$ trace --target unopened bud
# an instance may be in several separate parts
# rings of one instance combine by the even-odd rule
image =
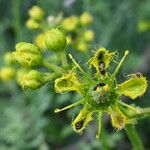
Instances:
[[[32,70],[27,73],[23,75],[22,75],[21,79],[22,79],[19,84],[20,84],[23,89],[29,89],[33,90],[41,87],[45,84],[44,75],[40,72],[36,70]]]
[[[3,67],[0,71],[0,79],[5,81],[13,79],[15,75],[15,69],[11,67]]]
[[[28,19],[26,23],[26,27],[30,29],[38,29],[40,26],[40,24],[34,20],[32,19]]]
[[[16,47],[16,52],[13,52],[13,56],[17,63],[18,63],[22,66],[27,67],[32,67],[40,65],[41,61],[42,61],[42,57],[40,52],[36,46],[30,43],[25,42],[21,42],[17,44]]]
[[[93,18],[88,12],[84,12],[80,17],[80,21],[81,25],[86,26],[84,25],[89,25],[91,22],[92,24]]]
[[[42,9],[41,8],[37,6],[33,6],[29,11],[30,12],[28,12],[30,17],[35,20],[40,20],[44,17],[44,13]]]
[[[47,48],[52,51],[56,52],[60,52],[65,50],[66,49],[67,41],[65,36],[60,30],[56,29],[53,29],[49,31],[45,34],[45,43]]]

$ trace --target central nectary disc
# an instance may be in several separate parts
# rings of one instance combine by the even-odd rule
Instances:
[[[92,93],[93,99],[96,103],[100,104],[104,104],[109,101],[110,93],[110,89],[108,84],[104,83],[98,83],[100,84],[96,84],[93,89]]]

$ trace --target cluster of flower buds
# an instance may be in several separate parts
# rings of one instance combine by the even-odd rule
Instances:
[[[30,17],[27,21],[26,24],[26,26],[30,29],[39,29],[41,26],[40,27],[41,23],[41,22],[44,16],[44,12],[41,8],[37,6],[33,6],[29,11],[28,13]]]
[[[17,50],[10,52],[6,53],[6,54],[4,58],[5,59],[5,63],[9,65],[9,67],[5,67],[0,70],[0,75],[1,79],[6,80],[12,79],[16,74],[17,81],[20,86],[24,89],[30,89],[32,90],[40,88],[48,82],[60,75],[61,69],[59,66],[55,65],[55,63],[53,64],[45,58],[44,57],[42,53],[36,45],[26,42],[19,42],[18,44],[17,42],[15,49]],[[62,58],[65,53],[66,48],[67,44],[67,41],[64,34],[59,30],[57,29],[53,29],[49,31],[48,31],[44,37],[44,42],[47,49],[47,51],[51,51],[55,54],[58,54]],[[46,70],[49,70],[47,71],[41,71],[41,67],[45,67]],[[17,65],[16,66],[16,71],[12,66]],[[56,63],[60,62],[58,58]]]
[[[44,13],[44,12],[41,8],[37,6],[33,6],[29,11],[29,15],[30,17],[26,23],[27,27],[30,29],[36,29],[41,30],[41,33],[40,33],[35,37],[34,41],[37,46],[42,50],[45,50],[46,48],[44,38],[45,40],[45,37],[49,31],[51,29],[59,26],[64,32],[67,38],[67,43],[69,47],[69,48],[80,51],[81,52],[87,52],[89,49],[89,43],[93,41],[94,39],[94,34],[93,30],[89,29],[89,27],[92,23],[93,19],[92,15],[88,12],[84,12],[79,16],[74,15],[67,17],[63,17],[63,15],[64,14],[60,13],[56,16],[49,16],[47,17],[47,21],[43,19]]]

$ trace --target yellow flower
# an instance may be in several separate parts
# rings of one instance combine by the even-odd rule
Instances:
[[[134,124],[136,120],[132,118],[132,114],[128,113],[129,112],[137,113],[137,108],[129,105],[121,101],[121,96],[123,95],[128,96],[133,99],[144,94],[147,88],[147,83],[146,79],[140,74],[132,74],[130,79],[121,84],[117,84],[116,80],[116,76],[129,52],[130,51],[126,50],[121,60],[118,64],[114,72],[111,74],[108,73],[108,76],[101,78],[101,74],[94,76],[91,74],[87,74],[84,70],[74,59],[70,53],[69,56],[72,61],[76,65],[74,66],[80,70],[80,75],[78,81],[82,81],[82,86],[79,91],[75,90],[77,92],[82,96],[78,101],[65,107],[61,109],[56,109],[55,112],[57,113],[68,109],[78,105],[83,105],[83,107],[76,118],[72,122],[73,129],[78,133],[82,133],[85,128],[92,119],[93,113],[97,113],[97,119],[99,123],[98,128],[98,132],[96,137],[99,138],[101,130],[101,126],[103,119],[103,111],[110,115],[111,119],[112,126],[119,130],[123,128],[128,124]],[[99,48],[95,53],[90,62],[96,68],[97,72],[101,73],[102,69],[106,70],[109,66],[110,62],[114,59],[113,57],[116,52],[110,52],[104,48]],[[59,87],[60,86],[62,90],[59,92],[70,91],[73,89],[76,84],[76,77],[75,80],[71,74],[71,76],[64,74],[62,78],[56,79],[57,82],[60,81]]]

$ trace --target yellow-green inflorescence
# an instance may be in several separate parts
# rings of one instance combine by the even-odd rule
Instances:
[[[73,120],[72,125],[74,130],[81,134],[88,124],[93,118],[93,114],[95,113],[99,114],[105,112],[109,114],[111,118],[112,126],[120,130],[127,124],[134,124],[135,120],[130,118],[125,112],[123,108],[127,111],[131,109],[134,110],[134,108],[128,105],[121,101],[121,96],[124,95],[132,99],[134,99],[144,94],[147,88],[147,79],[140,74],[136,74],[130,75],[130,79],[122,83],[117,83],[116,76],[123,62],[127,55],[128,55],[129,51],[127,50],[115,70],[112,74],[108,73],[108,69],[112,61],[115,61],[116,52],[112,52],[102,47],[97,50],[94,55],[90,60],[90,67],[94,67],[97,72],[92,75],[87,74],[75,60],[71,54],[69,56],[75,65],[75,68],[79,68],[80,74],[77,69],[73,69],[65,74],[61,77],[55,80],[55,88],[57,92],[61,92],[75,91],[82,96],[81,100],[64,108],[60,109],[56,109],[55,112],[60,112],[70,108],[77,105],[83,105],[83,109],[80,111],[78,116]],[[97,137],[101,136],[100,135],[100,129],[99,127]],[[98,118],[99,124],[101,124],[102,118]],[[102,117],[102,114],[97,116]]]
[[[68,63],[66,56],[67,56],[67,43],[66,36],[58,29],[53,29],[42,35],[42,44],[46,48],[47,46],[47,51],[51,50],[57,56],[59,61],[61,59],[58,64],[50,63],[42,56],[41,52],[36,45],[29,43],[25,42],[21,42],[16,45],[16,52],[8,53],[5,59],[10,64],[15,62],[21,65],[17,72],[17,80],[23,89],[37,89],[45,85],[45,84],[55,78],[54,84],[55,90],[60,93],[73,91],[79,93],[81,97],[80,100],[72,104],[61,109],[56,109],[55,112],[57,113],[70,108],[78,105],[82,105],[83,107],[76,118],[72,122],[72,126],[74,130],[78,133],[82,133],[90,121],[92,121],[94,114],[97,114],[99,123],[97,137],[101,136],[100,135],[102,119],[102,113],[104,112],[108,114],[111,118],[112,126],[120,130],[128,124],[134,124],[136,120],[127,113],[131,111],[136,113],[137,111],[136,107],[133,107],[121,101],[121,96],[124,95],[132,99],[134,99],[144,94],[147,88],[147,80],[140,73],[127,75],[131,78],[122,83],[117,83],[116,77],[125,59],[129,53],[127,49],[124,54],[113,73],[108,72],[111,62],[116,62],[115,59],[118,56],[116,51],[113,52],[102,47],[97,49],[93,55],[88,62],[89,66],[88,73],[78,64],[71,54],[68,55],[73,63]],[[1,69],[1,77],[5,77],[5,72],[7,72],[8,76],[11,76],[11,72],[10,69]],[[90,22],[91,19],[89,18],[88,14],[84,14],[80,20]],[[49,69],[48,72],[43,72],[38,69],[41,65]],[[92,36],[92,32],[89,31],[88,35]],[[89,73],[90,68],[91,72]],[[45,45],[43,44],[45,41]]]

